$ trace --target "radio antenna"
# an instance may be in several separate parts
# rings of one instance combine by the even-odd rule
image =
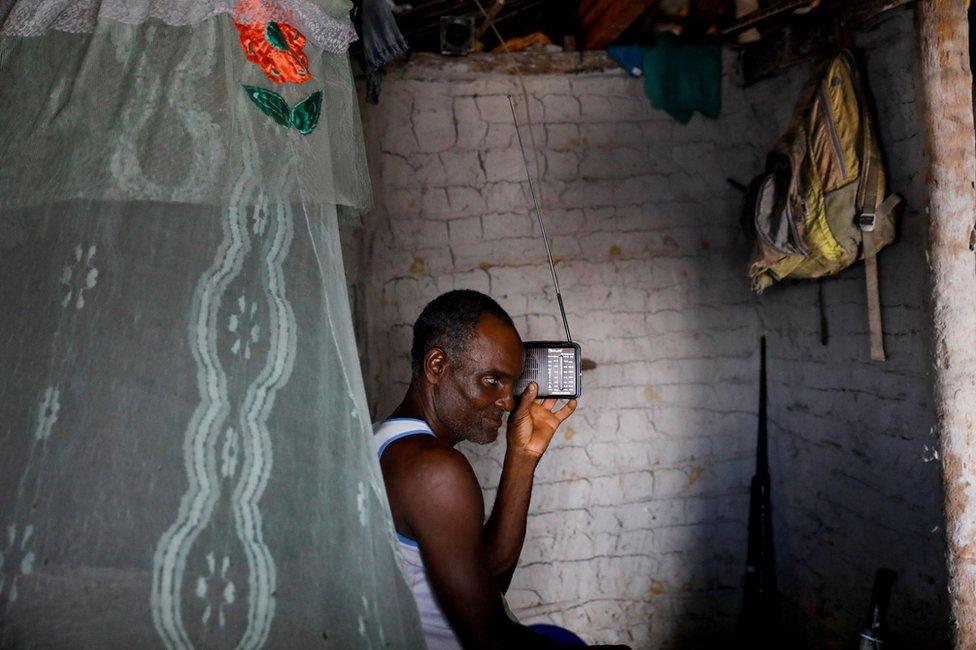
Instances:
[[[568,342],[573,341],[570,331],[551,251],[550,243],[545,226],[536,192],[529,169],[525,150],[513,99],[511,95],[507,95],[511,109],[516,133],[533,202],[545,245],[549,266],[559,308]]]

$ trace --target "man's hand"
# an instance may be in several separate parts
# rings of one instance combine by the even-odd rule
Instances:
[[[577,400],[571,400],[556,412],[551,411],[557,400],[553,398],[537,399],[538,386],[535,382],[531,382],[519,397],[519,405],[510,415],[507,428],[508,453],[524,454],[537,461],[545,452],[556,430],[576,410]]]
[[[556,412],[552,411],[557,399],[536,399],[539,387],[532,381],[520,395],[518,406],[510,413],[507,430],[507,449],[494,505],[484,531],[485,545],[489,564],[503,593],[507,590],[524,542],[526,521],[535,469],[539,460],[546,450],[556,430],[576,409],[576,401],[572,400]]]

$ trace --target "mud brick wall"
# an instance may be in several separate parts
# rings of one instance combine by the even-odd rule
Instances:
[[[575,629],[590,642],[626,642],[638,647],[714,647],[733,635],[741,605],[749,484],[754,469],[759,335],[769,336],[771,459],[779,583],[789,647],[838,648],[854,635],[867,606],[873,570],[883,564],[899,571],[890,625],[912,647],[939,647],[947,631],[939,479],[929,374],[921,131],[915,92],[914,39],[910,12],[898,11],[860,35],[893,185],[908,201],[900,242],[880,256],[888,364],[869,362],[862,268],[856,267],[822,285],[830,342],[822,346],[816,283],[786,283],[756,298],[744,278],[749,246],[739,227],[740,196],[725,179],[750,180],[784,127],[807,71],[803,65],[745,90],[735,85],[733,53],[727,53],[721,118],[680,125],[650,106],[641,86],[596,54],[588,55],[587,72],[571,72],[576,55],[523,58],[544,202],[572,332],[596,368],[585,373],[580,410],[556,438],[539,468],[523,555],[508,598],[516,614],[525,622],[553,622]],[[377,205],[360,229],[344,231],[370,404],[381,418],[399,401],[409,380],[410,326],[426,301],[451,288],[471,288],[490,293],[511,313],[524,339],[561,337],[561,327],[505,95],[522,93],[506,64],[482,56],[460,61],[418,56],[386,77],[380,106],[363,109]],[[501,445],[466,448],[491,504],[503,454]]]

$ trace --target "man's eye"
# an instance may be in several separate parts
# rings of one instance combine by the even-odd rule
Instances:
[[[499,380],[497,377],[489,376],[490,377],[486,377],[485,381],[490,385],[495,386],[499,384]]]

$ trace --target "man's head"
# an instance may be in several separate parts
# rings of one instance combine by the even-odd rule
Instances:
[[[426,306],[414,326],[413,343],[411,352],[414,384],[426,391],[438,422],[449,428],[456,441],[467,440],[482,444],[493,441],[497,435],[503,414],[514,406],[512,389],[522,370],[523,353],[521,340],[509,315],[491,298],[476,291],[458,290],[441,295]]]

